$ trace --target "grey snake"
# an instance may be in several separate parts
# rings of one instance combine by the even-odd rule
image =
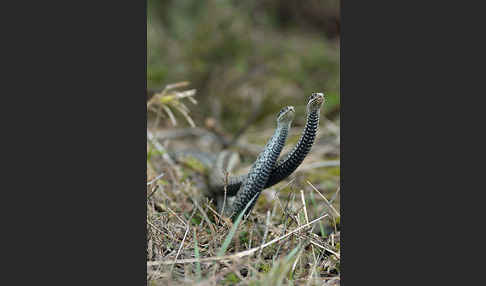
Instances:
[[[310,151],[315,139],[319,123],[320,109],[324,101],[324,93],[312,93],[307,104],[307,120],[302,134],[298,142],[289,153],[279,160],[277,160],[284,146],[295,111],[292,106],[287,106],[280,111],[277,117],[277,128],[252,166],[248,174],[232,176],[226,176],[225,173],[230,173],[239,161],[237,152],[224,150],[217,154],[194,151],[182,151],[172,154],[176,162],[183,155],[190,155],[196,159],[209,170],[209,196],[216,198],[218,209],[222,211],[222,205],[225,203],[224,214],[234,220],[237,216],[246,206],[253,197],[252,205],[247,210],[246,215],[250,212],[263,189],[273,186],[287,177],[296,170]],[[223,202],[225,187],[227,200]]]

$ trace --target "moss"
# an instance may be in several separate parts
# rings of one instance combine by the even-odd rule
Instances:
[[[207,174],[209,170],[208,169],[204,164],[197,159],[189,155],[185,156],[180,159],[184,165],[198,172],[203,174]]]
[[[159,156],[163,154],[163,153],[159,151],[156,149],[152,148],[148,148],[147,155],[147,161],[148,161],[155,156]]]
[[[195,214],[192,218],[191,221],[193,224],[198,225],[201,223],[202,219],[200,215],[199,214]]]
[[[184,181],[189,178],[192,172],[190,170],[182,169],[182,175],[180,180],[181,182]]]
[[[335,176],[333,175],[329,172],[329,168],[321,168],[323,169],[318,169],[314,170],[307,175],[306,178],[308,181],[313,182],[319,182],[326,181],[331,179],[335,179]]]
[[[240,243],[244,245],[245,244],[249,242],[249,232],[247,231],[242,231],[241,233],[240,231],[239,240],[240,238]]]
[[[153,149],[152,148],[148,148],[147,155],[147,162],[149,162],[152,157],[153,153]]]
[[[240,280],[236,274],[232,272],[228,274],[227,274],[224,279],[223,284],[228,285],[233,285],[239,282],[240,282]]]
[[[263,208],[268,205],[268,203],[267,196],[263,195],[260,195],[256,203],[256,208]]]
[[[258,271],[259,271],[263,273],[268,273],[270,271],[271,267],[270,263],[259,263],[257,267]]]
[[[329,174],[334,177],[339,177],[340,175],[340,167],[332,167],[327,169],[328,174]]]
[[[336,217],[335,220],[336,224],[339,225],[340,223],[340,217]]]
[[[159,179],[158,182],[158,184],[166,186],[169,185],[169,182],[163,179]]]

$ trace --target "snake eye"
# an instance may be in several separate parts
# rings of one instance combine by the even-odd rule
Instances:
[[[287,107],[281,109],[277,117],[279,117],[283,114],[287,112],[289,109],[288,105]]]

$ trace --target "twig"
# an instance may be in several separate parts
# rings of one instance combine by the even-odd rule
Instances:
[[[163,205],[166,209],[179,219],[179,221],[180,221],[186,226],[188,225],[185,221],[176,214],[170,207]]]
[[[304,194],[304,192],[301,188],[300,193],[301,193],[301,197],[303,205],[304,212],[306,223],[308,223],[309,222],[308,217],[306,206]]]
[[[198,245],[196,232],[196,228],[194,228],[193,236],[194,242],[194,251],[196,259],[199,259],[199,249]],[[200,263],[197,262],[196,265],[196,276],[198,280],[201,280],[202,276],[201,270]]]
[[[318,261],[322,258],[323,254],[323,252],[321,252],[321,253],[317,259],[316,261],[315,257],[314,256],[315,262],[315,263],[312,268],[312,270],[309,276],[308,280],[306,284],[306,286],[309,286],[312,281],[312,277],[314,274],[317,267],[317,260]]]
[[[196,126],[192,119],[189,115],[187,110],[187,107],[181,103],[175,106],[175,107],[185,118],[192,128],[196,127]]]
[[[148,199],[159,189],[159,185],[156,185],[153,191],[148,195],[147,199]]]
[[[339,186],[336,192],[335,192],[333,196],[329,202],[332,204],[337,197],[337,196],[340,191],[340,187]]]
[[[183,238],[180,245],[177,253],[175,257],[174,261],[177,261],[177,259],[183,246],[185,240],[188,232],[189,232],[190,226],[188,223],[186,226],[186,230]],[[173,269],[175,265],[176,264],[172,264],[172,266],[169,273],[172,273]],[[195,209],[188,220],[190,221],[195,212]]]
[[[168,154],[168,153],[165,149],[156,139],[151,131],[147,130],[147,138],[153,145],[161,154],[164,160],[168,162],[170,165],[174,165],[175,164]]]
[[[167,235],[166,233],[154,225],[147,219],[147,223],[153,228],[163,234]]]
[[[167,114],[168,114],[171,121],[174,126],[178,125],[177,124],[176,118],[175,117],[171,110],[167,106],[163,105],[162,106],[162,107]]]
[[[223,203],[221,211],[221,215],[225,214],[224,213],[227,197],[227,189],[229,174],[229,172],[225,172],[225,176],[224,189],[224,194]]]
[[[149,182],[148,181],[147,186],[151,185],[152,184],[159,179],[164,176],[164,173],[162,173],[155,178]]]
[[[211,222],[207,216],[206,212],[202,209],[202,207],[198,204],[196,200],[193,200],[193,201],[196,206],[196,207],[201,213],[204,219],[207,223],[210,229],[211,233],[214,236],[212,237],[216,237],[216,229],[215,231],[214,227]]]
[[[215,214],[220,220],[221,221],[225,221],[221,215],[216,211],[208,204],[205,206],[207,206],[209,210],[212,210],[210,211],[214,213],[212,214]]]
[[[300,190],[302,202],[303,204],[304,214],[306,222],[307,223],[309,222],[308,217],[306,205],[304,194],[304,192],[302,189]],[[315,250],[313,246],[314,245],[311,245],[313,257],[314,259],[314,265],[318,264],[315,256]],[[299,259],[298,257],[297,259]],[[312,241],[311,242],[312,244]]]
[[[310,243],[311,241],[311,244],[315,245],[320,248],[325,250],[333,254],[338,258],[340,259],[340,254],[335,252],[336,251],[334,251],[319,244],[314,242],[311,239]]]
[[[264,245],[268,234],[268,231],[270,223],[270,211],[267,211],[266,222],[264,236],[263,236],[261,245]],[[261,255],[263,250],[263,247],[260,246],[260,250],[258,256],[259,259]]]
[[[325,196],[320,193],[308,180],[307,182],[313,189],[314,190],[322,197],[325,202],[326,206],[334,212],[334,216],[336,217],[340,217],[340,214],[336,210],[329,202],[325,197]]]
[[[287,183],[283,186],[281,187],[274,193],[274,197],[277,201],[283,213],[284,212],[285,214],[285,209],[284,209],[282,204],[278,196],[277,197],[278,192],[279,192],[284,189],[295,181],[295,177],[293,178]]]
[[[291,269],[292,273],[294,273],[296,266],[301,256],[302,252],[303,251],[299,251],[298,255],[296,259],[293,264]]]
[[[287,212],[290,202],[290,198],[294,193],[292,187],[291,190],[287,199],[287,203],[284,209],[283,210],[283,214],[285,214],[284,220],[284,224],[282,232],[283,235],[287,231],[288,223],[287,225],[287,220],[290,216],[291,219],[293,219],[290,214],[290,212]],[[274,264],[275,262],[275,260],[279,253],[281,245],[279,245],[275,253],[274,254],[272,260]]]

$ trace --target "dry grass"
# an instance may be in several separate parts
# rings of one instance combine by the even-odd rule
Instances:
[[[175,110],[182,114],[185,119],[191,126],[191,127],[195,127],[195,123],[189,114],[189,108],[184,104],[183,99],[187,98],[192,104],[197,104],[197,102],[193,97],[197,91],[195,89],[180,91],[176,90],[179,88],[188,86],[189,82],[186,81],[168,85],[161,91],[153,95],[147,103],[147,110],[153,112],[157,113],[156,121],[160,120],[160,115],[164,116],[159,110],[163,110],[170,120],[174,126],[177,125],[176,117],[173,112]]]
[[[149,285],[323,285],[339,285],[340,248],[339,239],[339,164],[319,164],[315,162],[336,161],[340,158],[329,158],[339,153],[339,129],[333,128],[340,124],[333,123],[333,127],[327,127],[323,124],[313,149],[300,168],[285,181],[263,192],[250,216],[236,226],[216,212],[214,206],[204,195],[205,179],[202,175],[171,162],[166,153],[167,141],[174,141],[178,139],[160,140],[153,135],[160,130],[148,130],[147,189],[147,278]],[[164,96],[160,95],[148,105],[161,104]],[[176,107],[186,97],[174,97]],[[291,134],[299,135],[302,130],[294,130]],[[243,141],[252,139],[244,136]],[[259,136],[265,133],[262,128]]]

